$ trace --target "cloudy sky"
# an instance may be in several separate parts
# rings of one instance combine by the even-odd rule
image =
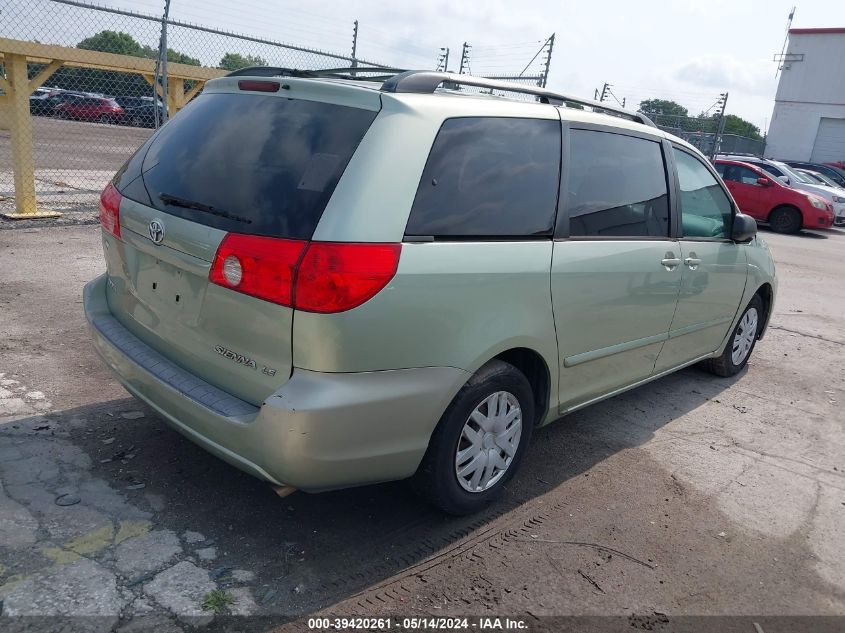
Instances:
[[[402,67],[433,68],[441,47],[450,47],[450,70],[457,70],[463,41],[471,43],[470,68],[476,74],[520,73],[551,33],[556,34],[548,87],[588,98],[607,81],[616,96],[630,107],[645,98],[671,98],[685,105],[693,115],[712,106],[720,92],[729,91],[728,111],[748,119],[764,129],[771,114],[776,83],[773,55],[781,51],[788,12],[797,4],[793,27],[845,26],[845,3],[832,0],[611,0],[574,2],[566,0],[436,0],[409,2],[398,0],[313,0],[309,2],[281,0],[171,0],[171,17],[217,28],[344,53],[350,52],[353,20],[359,19],[359,57]],[[132,9],[145,13],[159,13],[165,0],[100,0],[101,4]],[[206,43],[206,54],[185,50],[211,64],[219,51]],[[88,27],[68,23],[65,27],[73,36],[84,35]],[[54,15],[53,3],[43,0],[21,0],[22,4],[35,2]],[[155,24],[144,25],[147,40],[154,37]],[[182,36],[182,48],[198,48]],[[529,66],[529,72],[539,69],[539,59]]]

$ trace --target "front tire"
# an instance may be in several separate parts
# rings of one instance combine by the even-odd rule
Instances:
[[[534,420],[534,401],[531,387],[525,376],[511,364],[493,359],[474,374],[456,395],[438,423],[421,464],[411,482],[418,493],[449,514],[462,515],[477,512],[498,496],[517,469],[531,437]]]
[[[755,295],[743,312],[728,341],[722,354],[718,357],[704,361],[703,367],[712,373],[722,377],[729,377],[735,375],[745,367],[751,355],[764,322],[764,305],[759,295]]]
[[[803,222],[801,214],[796,209],[789,207],[778,207],[772,211],[769,216],[768,221],[773,231],[780,233],[794,234],[800,231],[802,227]]]

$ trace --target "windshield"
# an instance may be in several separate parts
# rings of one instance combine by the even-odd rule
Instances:
[[[823,174],[817,173],[808,174],[812,176],[822,183],[822,184],[836,188],[839,188],[839,185],[829,178]]]
[[[811,182],[819,184],[827,184],[816,174],[811,173],[804,170],[795,170],[806,178],[810,179]]]
[[[807,184],[817,184],[808,177],[798,173],[784,163],[772,161],[783,173],[796,182]]]

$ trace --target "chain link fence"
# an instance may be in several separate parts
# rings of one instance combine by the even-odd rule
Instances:
[[[282,43],[169,20],[167,24],[167,58],[170,81],[168,103],[153,88],[163,17],[89,5],[69,0],[0,0],[0,38],[28,45],[31,50],[24,50],[29,81],[49,68],[50,59],[40,45],[72,47],[76,61],[63,64],[29,95],[32,135],[31,163],[34,168],[36,206],[66,211],[82,207],[93,208],[104,185],[129,156],[147,139],[170,105],[171,114],[198,93],[205,80],[245,66],[264,65],[309,69],[386,65],[341,54]],[[15,207],[14,161],[11,135],[13,123],[0,118],[0,212],[12,212]],[[137,58],[137,70],[129,71],[109,68],[102,54],[108,53]],[[9,76],[6,68],[11,58],[0,45],[2,76]],[[72,53],[56,49],[53,53],[58,60]]]
[[[686,127],[675,124],[668,125],[661,122],[659,115],[654,122],[661,129],[685,140],[698,149],[707,157],[717,154],[746,153],[762,156],[765,145],[765,140],[731,134],[722,133],[717,136],[716,131],[718,120],[689,118]],[[714,151],[714,142],[719,143]]]
[[[391,68],[396,65],[309,47],[192,24],[158,15],[94,5],[76,0],[0,0],[0,214],[30,213],[40,209],[60,211],[85,211],[93,222],[99,193],[114,173],[168,115],[172,115],[198,94],[207,80],[244,67],[262,65],[314,70],[355,67]],[[463,46],[460,59],[461,71],[522,84],[546,86],[554,41],[554,36],[520,44]],[[166,48],[167,80],[159,81],[159,66],[164,64],[162,49]],[[392,53],[389,47],[368,40],[381,52]],[[166,22],[166,47],[161,46],[163,26]],[[508,93],[510,97],[530,99],[534,96]],[[356,48],[358,34],[356,21],[352,50]],[[460,88],[472,92],[491,92],[471,87]],[[4,85],[15,94],[3,94]]]

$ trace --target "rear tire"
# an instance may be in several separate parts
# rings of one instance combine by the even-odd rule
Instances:
[[[778,207],[772,211],[769,216],[768,221],[773,231],[780,233],[797,233],[802,227],[803,221],[800,212],[793,208],[789,207]]]
[[[112,119],[109,115],[105,114],[101,114],[98,118],[99,123],[111,123]]]
[[[745,367],[752,353],[765,320],[764,304],[760,296],[755,294],[745,309],[730,336],[723,352],[719,357],[706,360],[702,363],[702,367],[713,374],[723,377],[729,377],[735,375]]]
[[[501,360],[492,360],[479,369],[458,392],[441,418],[432,436],[426,453],[411,483],[418,493],[449,514],[462,515],[477,512],[498,496],[518,468],[531,437],[534,421],[534,401],[531,387],[525,376],[513,366]]]

